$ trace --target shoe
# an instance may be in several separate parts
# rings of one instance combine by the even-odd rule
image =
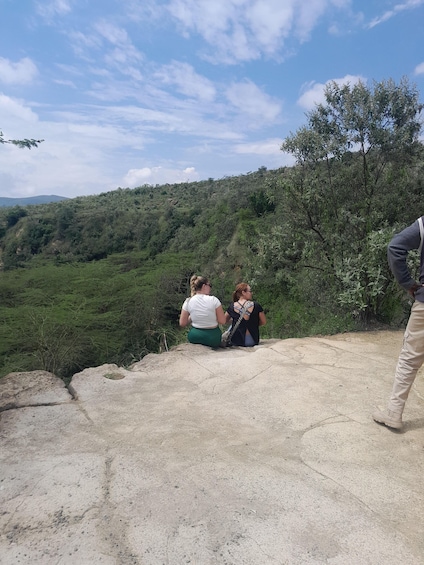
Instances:
[[[383,424],[390,428],[399,429],[402,427],[402,414],[388,409],[384,411],[377,410],[372,414],[373,419],[378,423]]]

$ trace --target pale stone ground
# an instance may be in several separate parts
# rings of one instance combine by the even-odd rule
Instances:
[[[370,416],[376,404],[386,404],[402,339],[402,332],[373,332],[301,339],[269,340],[252,349],[234,348],[216,351],[187,343],[161,355],[149,355],[129,370],[112,365],[88,369],[72,377],[70,393],[56,376],[42,372],[13,374],[0,381],[0,564],[211,565],[424,565],[424,383],[419,374],[407,404],[404,429],[397,433],[373,422]]]

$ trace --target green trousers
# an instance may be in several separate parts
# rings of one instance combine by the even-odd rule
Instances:
[[[215,348],[219,347],[221,343],[221,331],[219,327],[211,329],[202,329],[191,327],[188,334],[188,342],[195,344],[200,344]]]

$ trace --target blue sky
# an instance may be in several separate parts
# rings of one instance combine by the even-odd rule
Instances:
[[[199,180],[243,174],[263,166],[273,169],[293,162],[279,149],[283,138],[305,124],[305,113],[321,101],[324,85],[333,79],[340,83],[392,79],[398,82],[405,76],[418,87],[423,102],[424,82],[424,0],[0,0],[0,128],[6,139],[41,138],[45,140],[38,149],[26,150],[9,145],[0,145],[0,196],[17,197],[52,194],[70,197],[100,193],[120,188]]]

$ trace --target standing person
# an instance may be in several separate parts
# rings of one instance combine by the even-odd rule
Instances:
[[[225,315],[221,303],[217,297],[209,295],[212,287],[208,278],[201,276],[193,275],[190,280],[191,297],[184,301],[180,315],[179,326],[184,327],[190,324],[192,326],[189,331],[188,336],[188,342],[196,344],[200,344],[212,347],[219,347],[221,342],[221,331],[218,324],[225,324]]]
[[[388,259],[390,267],[397,281],[414,299],[410,315],[404,335],[402,348],[398,360],[392,390],[387,409],[382,412],[378,410],[373,413],[373,419],[377,422],[392,428],[400,429],[402,425],[402,416],[407,398],[418,371],[424,361],[424,260],[421,241],[421,227],[422,217],[393,237],[388,247]],[[419,284],[413,279],[407,266],[407,260],[408,252],[415,249],[420,249],[420,263]]]
[[[259,327],[266,324],[266,317],[262,307],[259,303],[252,301],[252,291],[250,286],[246,283],[239,283],[236,287],[232,297],[233,301],[229,306],[225,314],[227,322],[232,321],[232,325],[236,323],[240,316],[240,312],[245,303],[249,302],[247,310],[240,324],[230,340],[233,345],[249,347],[259,344]]]

